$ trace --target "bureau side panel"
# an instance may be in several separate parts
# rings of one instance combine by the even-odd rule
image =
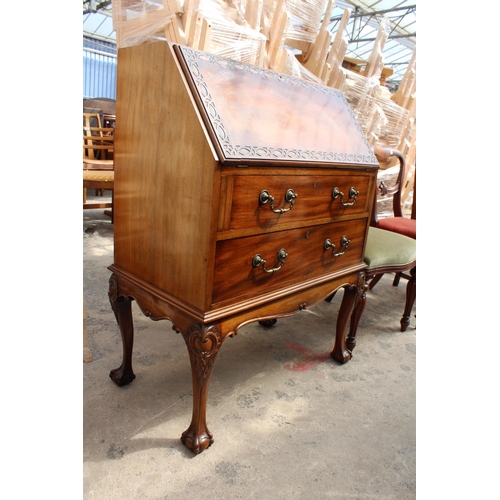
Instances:
[[[167,43],[156,43],[121,49],[118,57],[117,113],[115,148],[115,183],[114,206],[115,239],[114,260],[117,267],[157,287],[161,290],[202,311],[209,301],[210,273],[216,227],[214,220],[217,208],[214,201],[219,193],[213,191],[217,165],[214,154],[170,47]]]

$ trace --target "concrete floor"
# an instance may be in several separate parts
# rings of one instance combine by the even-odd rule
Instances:
[[[172,330],[169,321],[152,322],[133,304],[135,335],[133,366],[137,378],[127,387],[116,387],[107,374],[120,365],[122,353],[121,337],[107,297],[109,273],[106,267],[113,262],[113,226],[101,211],[84,211],[84,297],[88,311],[87,328],[93,361],[84,364],[83,402],[84,406],[83,449],[84,499],[108,500],[199,499],[206,498],[233,499],[387,499],[400,500],[416,498],[416,305],[407,332],[398,331],[405,298],[405,281],[393,288],[391,276],[385,276],[370,294],[360,325],[353,360],[342,366],[328,357],[333,345],[336,319],[343,292],[313,309],[282,320],[268,330],[255,323],[247,326],[234,338],[225,340],[216,362],[209,395],[207,421],[216,443],[196,457],[180,441],[180,436],[190,423],[192,399],[189,357],[182,337]]]

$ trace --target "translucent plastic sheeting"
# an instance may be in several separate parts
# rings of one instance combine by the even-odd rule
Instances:
[[[172,7],[165,8],[163,1],[153,0],[113,0],[112,4],[113,26],[117,34],[117,48],[119,49],[124,47],[137,45],[158,40],[165,40],[165,28],[172,20],[175,16],[175,11],[180,10],[179,3],[174,0],[170,0],[166,3]]]
[[[265,47],[265,37],[259,32],[250,28],[244,18],[245,12],[245,1],[200,0],[189,4],[192,8],[191,15],[199,12],[211,27],[210,37],[208,47],[202,47],[207,51],[228,58],[251,64],[259,64],[263,59]],[[115,0],[113,4],[114,10],[113,21],[115,29],[121,35],[116,38],[118,48],[168,39],[165,30],[169,23],[174,22],[183,30],[180,13],[189,6],[187,1],[172,1],[166,2],[150,0]],[[188,44],[198,49],[199,38]],[[182,31],[183,37],[188,35]],[[197,30],[198,37],[201,30]]]
[[[285,5],[291,16],[291,20],[285,35],[288,38],[310,42],[314,42],[319,31],[322,14],[326,4],[326,0],[286,0]]]
[[[399,148],[408,121],[409,111],[385,96],[382,88],[377,77],[368,78],[358,73],[343,69],[346,78],[341,88],[363,131],[371,144],[380,143],[395,149]]]
[[[211,37],[208,52],[249,64],[255,64],[260,65],[259,62],[263,60],[266,41],[264,35],[250,27],[242,17],[244,14],[241,1],[233,7],[228,6],[223,2],[215,2],[212,0],[202,0],[199,5],[199,10],[201,14],[211,25]]]
[[[377,138],[377,142],[381,142],[387,146],[395,149],[399,149],[401,140],[407,124],[409,114],[408,110],[401,107],[389,99],[381,97],[375,99],[375,104],[382,118],[379,123],[377,129],[373,131]]]
[[[284,37],[313,43],[319,31],[321,20],[327,1],[325,0],[284,0],[284,9],[290,14],[290,23],[285,33]],[[266,37],[279,0],[264,0],[264,5],[265,31]]]
[[[379,219],[382,219],[394,216],[393,207],[393,195],[387,195],[383,196],[377,195],[377,215]],[[379,170],[377,178],[377,184],[383,181],[388,186],[393,186],[396,182],[399,171],[399,164],[384,170]],[[402,200],[402,212],[405,217],[410,217],[411,213],[413,198],[413,190],[411,189],[406,199]],[[410,181],[413,182],[413,168],[410,173],[408,171]]]
[[[232,26],[223,20],[218,19],[212,20],[209,19],[212,27],[211,40],[208,52],[215,54],[234,60],[249,64],[258,64],[262,59],[265,46],[265,38],[259,32],[242,27],[237,30]]]
[[[323,84],[323,81],[304,67],[296,58],[292,51],[286,49],[286,59],[283,67],[280,72],[298,78],[305,80],[314,82],[319,84]]]
[[[212,19],[227,20],[232,22],[236,25],[240,25],[241,26],[245,24],[245,2],[243,1],[208,0],[199,0],[199,10],[203,15]]]
[[[379,30],[368,60],[367,65],[364,72],[364,76],[371,78],[380,78],[384,66],[383,55],[383,50],[389,34],[390,29],[389,20],[384,16],[380,21]]]
[[[377,78],[367,78],[362,75],[355,72],[343,69],[345,77],[344,81],[340,88],[343,91],[348,102],[365,135],[369,138],[373,128],[377,123],[375,121],[379,121],[378,111],[375,107],[375,102],[380,92],[380,86]]]
[[[258,0],[201,0],[197,1],[179,0],[113,0],[113,23],[116,31],[118,48],[167,39],[165,30],[169,23],[176,22],[182,27],[186,20],[182,18],[190,8],[192,13],[199,12],[211,26],[209,46],[202,46],[207,51],[236,60],[252,64],[263,65],[266,58],[266,40],[269,40],[269,28],[278,7],[283,8],[289,15],[290,19],[283,37],[314,43],[319,30],[322,15],[327,0],[262,0],[262,10],[264,25],[260,25],[260,10],[255,14],[255,7],[261,8]],[[246,19],[246,14],[250,15],[250,9],[256,18],[251,20],[254,30]],[[189,40],[188,45],[198,48],[198,40]],[[296,72],[303,72],[297,65],[293,64]],[[305,75],[309,78],[308,71],[304,70]],[[293,69],[288,65],[288,70]]]
[[[412,58],[409,64],[401,82],[399,88],[393,98],[395,102],[404,107],[408,108],[413,97],[416,92],[416,48],[413,53]]]

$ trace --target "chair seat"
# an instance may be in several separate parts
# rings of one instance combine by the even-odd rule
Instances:
[[[392,218],[379,219],[377,223],[377,228],[383,229],[404,235],[414,239],[416,239],[416,220],[403,217],[390,217]]]
[[[403,266],[416,261],[416,240],[412,238],[393,232],[385,230],[379,228],[369,227],[364,260],[367,265],[369,270],[382,267],[388,267]]]
[[[83,161],[83,170],[114,170],[114,160],[105,159],[107,160],[91,159],[85,158]]]
[[[83,180],[86,181],[114,182],[114,171],[105,171],[87,170],[83,170]]]

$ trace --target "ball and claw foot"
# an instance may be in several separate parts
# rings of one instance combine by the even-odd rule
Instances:
[[[129,370],[125,370],[121,367],[116,369],[111,370],[109,375],[113,382],[119,386],[124,386],[132,382],[135,378],[135,374]]]
[[[196,455],[200,453],[209,447],[214,443],[213,435],[208,429],[200,435],[196,435],[195,431],[189,428],[182,434],[181,438],[181,442],[188,448]]]
[[[330,355],[335,360],[342,364],[344,364],[348,362],[352,357],[352,352],[347,349],[341,352],[333,351],[332,351]]]

